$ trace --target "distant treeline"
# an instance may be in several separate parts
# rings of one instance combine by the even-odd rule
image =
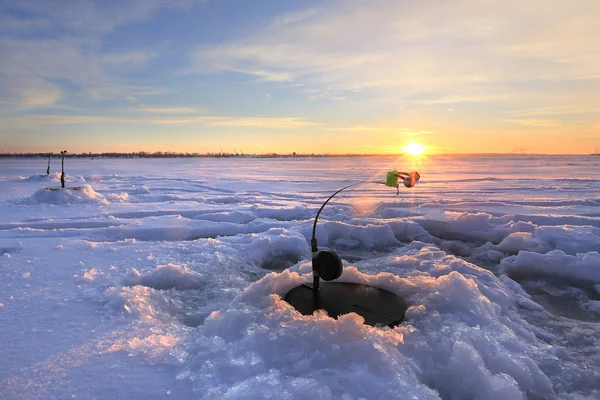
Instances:
[[[382,156],[381,154],[377,155],[359,154],[302,154],[298,153],[284,154],[273,153],[259,154],[219,153],[188,153],[166,152],[149,152],[139,151],[141,152],[121,153],[112,152],[104,153],[67,153],[65,157],[74,158],[168,158],[241,158],[243,157],[250,158],[311,157],[337,157],[360,156]],[[6,153],[2,152],[0,157],[20,157],[47,158],[51,153]],[[54,153],[52,157],[60,157],[60,154]]]
[[[319,154],[309,153],[299,153],[283,154],[275,153],[255,154],[233,153],[188,153],[166,152],[141,152],[121,153],[114,152],[100,153],[67,153],[65,157],[72,158],[174,158],[284,158],[337,157],[395,157],[402,156],[402,154],[334,154],[323,153]],[[453,153],[455,154],[436,154],[428,155],[428,157],[510,157],[553,156],[584,156],[584,154],[578,155],[563,155],[525,154],[480,153],[464,154]],[[14,157],[47,158],[51,153],[9,153],[1,152],[0,157]],[[60,153],[53,153],[51,157],[61,157]],[[591,156],[600,156],[600,154],[592,153]]]

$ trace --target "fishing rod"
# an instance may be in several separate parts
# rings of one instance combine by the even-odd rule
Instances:
[[[49,175],[50,173],[50,164],[51,158],[53,154],[52,152],[50,153],[48,153],[48,164],[47,168],[46,175]]]
[[[373,181],[361,181],[351,184],[340,189],[331,195],[321,206],[316,215],[313,225],[311,244],[313,275],[313,290],[319,291],[319,277],[329,281],[337,278],[341,275],[342,265],[341,259],[337,253],[329,251],[323,251],[319,252],[316,236],[316,229],[319,217],[322,211],[329,201],[339,193],[352,187],[365,183],[369,183],[382,184],[389,187],[397,187],[397,195],[399,195],[399,179],[402,179],[404,185],[408,188],[413,188],[420,179],[420,174],[415,171],[408,173],[394,170],[387,173],[385,182]]]
[[[386,325],[392,327],[396,326],[404,317],[408,304],[400,297],[386,290],[369,285],[345,282],[330,282],[320,285],[320,280],[333,281],[341,276],[343,269],[343,263],[341,258],[336,252],[329,250],[319,251],[316,236],[316,229],[319,217],[324,208],[336,195],[345,190],[364,183],[374,183],[396,188],[399,195],[399,181],[408,188],[413,188],[420,179],[420,174],[415,171],[408,173],[394,170],[387,173],[385,182],[369,181],[359,181],[341,188],[327,198],[318,211],[314,221],[311,242],[313,283],[304,283],[292,289],[285,295],[284,300],[290,304],[298,311],[304,315],[312,315],[317,309],[324,309],[333,318],[350,312],[354,312],[362,316],[368,325]]]

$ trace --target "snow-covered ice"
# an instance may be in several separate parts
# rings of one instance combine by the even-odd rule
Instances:
[[[44,177],[45,159],[0,159],[0,399],[261,399],[599,399],[600,391],[600,157],[523,156],[485,157],[437,157],[415,160],[391,157],[175,159],[66,159],[67,185],[79,190],[44,190],[61,184],[58,172]],[[309,239],[317,207],[334,191],[356,181],[382,180],[389,169],[417,169],[423,178],[415,188],[400,191],[367,182],[335,197],[322,213],[317,232],[320,247],[334,248],[344,259],[345,269],[340,281],[369,283],[401,295],[410,305],[404,322],[394,329],[365,326],[355,313],[334,320],[322,312],[304,317],[281,299],[288,290],[310,278]]]

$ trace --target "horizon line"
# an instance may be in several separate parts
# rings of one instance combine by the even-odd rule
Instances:
[[[243,153],[209,152],[203,153],[195,152],[191,153],[187,152],[160,151],[152,152],[143,151],[125,152],[109,152],[94,153],[90,152],[67,153],[65,157],[130,157],[153,158],[225,158],[256,157],[263,158],[286,157],[298,157],[302,158],[313,157],[381,157],[400,156],[415,157],[406,153],[294,153],[279,153],[275,152],[257,153]],[[433,153],[420,155],[416,158],[444,156],[600,156],[600,153],[593,152],[587,153],[505,153],[480,152],[472,153]],[[60,153],[46,152],[13,152],[7,153],[0,151],[0,157],[35,157],[60,156]]]

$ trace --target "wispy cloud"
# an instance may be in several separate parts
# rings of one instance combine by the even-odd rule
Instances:
[[[0,127],[10,127],[15,128],[34,125],[38,126],[53,125],[86,124],[108,123],[141,124],[172,125],[196,125],[230,127],[253,127],[287,129],[314,127],[320,124],[308,121],[301,118],[288,117],[280,118],[270,118],[266,117],[262,118],[226,116],[204,116],[182,117],[150,117],[146,118],[142,117],[104,116],[96,115],[28,115],[23,116],[8,118],[1,123]]]
[[[577,115],[598,114],[600,108],[591,106],[581,106],[563,105],[565,106],[554,107],[532,108],[512,110],[504,112],[506,115],[519,116],[537,116],[556,115],[560,116],[569,115]]]
[[[507,122],[520,125],[536,127],[545,127],[543,128],[552,127],[556,127],[560,125],[560,122],[554,120],[544,119],[533,119],[529,118],[527,119],[506,119],[503,121]]]
[[[7,33],[17,33],[30,32],[33,30],[45,29],[52,26],[52,21],[47,18],[41,18],[19,19],[9,15],[5,14],[0,14],[0,32]],[[0,7],[0,12],[2,11]]]
[[[64,1],[60,0],[21,0],[8,5],[0,6],[0,11],[10,8],[51,20],[55,25],[63,29],[68,28],[72,31],[81,34],[100,34],[110,32],[119,26],[133,22],[141,21],[148,18],[160,9],[182,9],[190,7],[194,3],[203,2],[203,0],[175,0],[159,1],[137,0],[127,0],[104,2],[99,3],[93,0]]]
[[[472,93],[468,95],[443,94],[443,93],[433,98],[414,98],[408,99],[409,102],[414,104],[433,105],[463,104],[474,103],[481,103],[483,102],[490,103],[509,102],[515,99],[516,94],[511,95],[507,94]]]
[[[346,99],[346,97],[340,95],[335,93],[334,92],[331,87],[329,87],[323,91],[319,91],[312,95],[308,96],[308,100],[312,101],[325,98],[328,99],[333,100],[337,100],[341,101]]]
[[[280,25],[287,25],[296,23],[307,19],[315,15],[318,12],[314,9],[308,9],[310,10],[305,10],[283,14],[276,17],[273,21],[273,25],[277,26]]]
[[[2,85],[5,95],[0,99],[0,103],[4,103],[9,108],[40,108],[54,105],[62,99],[64,95],[63,91],[57,86],[40,78],[34,77],[27,79],[23,77],[12,77],[14,79]]]
[[[270,82],[289,82],[293,80],[292,74],[288,72],[274,71],[265,70],[248,68],[246,69],[242,69],[228,68],[226,69],[233,72],[237,72],[257,77],[259,81]]]
[[[148,106],[146,107],[142,107],[137,110],[145,113],[156,114],[192,114],[204,112],[200,109],[187,107],[152,107]]]
[[[112,64],[141,64],[146,62],[152,59],[157,57],[157,54],[152,52],[127,52],[125,53],[115,53],[105,54],[101,56],[101,61],[105,63]]]
[[[362,132],[379,133],[392,134],[405,135],[408,137],[416,137],[418,136],[435,134],[435,132],[427,130],[414,129],[405,127],[381,126],[372,126],[354,125],[356,126],[329,128],[326,129],[334,131],[353,132]]]

